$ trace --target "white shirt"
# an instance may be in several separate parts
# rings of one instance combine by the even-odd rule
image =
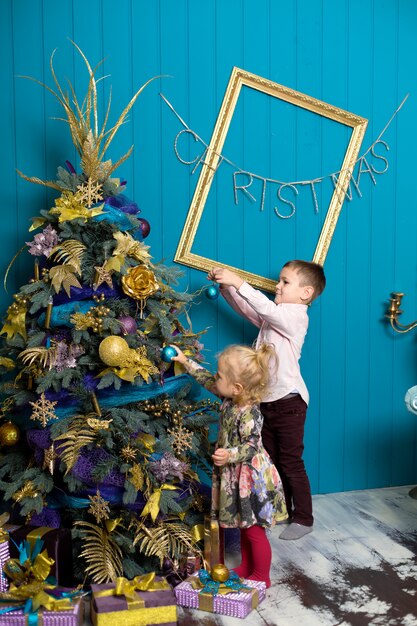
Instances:
[[[307,311],[307,305],[286,303],[276,304],[261,292],[251,287],[248,283],[244,282],[237,291],[234,287],[225,287],[221,289],[222,295],[235,311],[260,329],[256,341],[256,348],[264,342],[274,347],[279,360],[278,371],[272,365],[271,374],[271,383],[268,393],[261,401],[270,402],[284,397],[290,393],[298,392],[308,405],[309,399],[309,393],[300,372],[299,361],[309,322]]]

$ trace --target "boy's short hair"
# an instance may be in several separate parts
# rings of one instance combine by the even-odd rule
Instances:
[[[314,290],[310,303],[319,296],[320,296],[326,285],[326,280],[323,268],[320,264],[312,262],[300,260],[287,261],[283,267],[288,267],[294,269],[301,277],[300,286],[312,286]]]

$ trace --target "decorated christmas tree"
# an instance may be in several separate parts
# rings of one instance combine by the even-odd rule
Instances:
[[[59,167],[56,181],[44,181],[21,174],[26,180],[57,190],[54,206],[33,219],[25,251],[34,258],[33,277],[18,290],[3,322],[1,355],[2,395],[0,410],[0,488],[4,496],[3,506],[17,523],[72,529],[76,579],[103,582],[122,575],[129,577],[160,568],[164,560],[172,560],[185,553],[198,555],[201,548],[200,526],[207,503],[211,451],[208,436],[208,424],[215,419],[215,408],[208,400],[199,400],[192,379],[170,361],[169,345],[174,343],[195,359],[202,360],[200,334],[192,330],[188,312],[194,296],[176,291],[179,270],[154,262],[144,241],[151,227],[135,203],[127,198],[124,185],[112,175],[131,153],[131,149],[115,163],[104,159],[108,148],[142,90],[137,91],[112,128],[107,128],[109,106],[100,127],[95,72],[79,48],[89,76],[87,93],[81,103],[70,83],[69,95],[61,87],[50,61],[56,90],[46,87],[62,106],[80,160],[78,171],[67,160],[66,167]]]

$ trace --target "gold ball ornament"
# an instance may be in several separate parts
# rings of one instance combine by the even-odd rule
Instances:
[[[20,437],[20,431],[16,425],[9,421],[0,426],[0,446],[6,446],[10,447],[15,445],[19,441]]]
[[[112,335],[102,340],[99,346],[99,356],[104,363],[110,366],[117,366],[124,365],[130,356],[130,348],[126,340],[121,337]]]
[[[212,567],[210,574],[211,574],[212,579],[216,582],[218,582],[223,583],[227,581],[230,575],[229,569],[223,564],[217,564]]]

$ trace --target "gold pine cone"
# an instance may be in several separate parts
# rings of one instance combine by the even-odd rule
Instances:
[[[143,300],[149,297],[159,289],[160,287],[156,281],[154,273],[145,265],[139,265],[129,269],[127,273],[121,279],[123,291],[129,296],[137,300]]]

